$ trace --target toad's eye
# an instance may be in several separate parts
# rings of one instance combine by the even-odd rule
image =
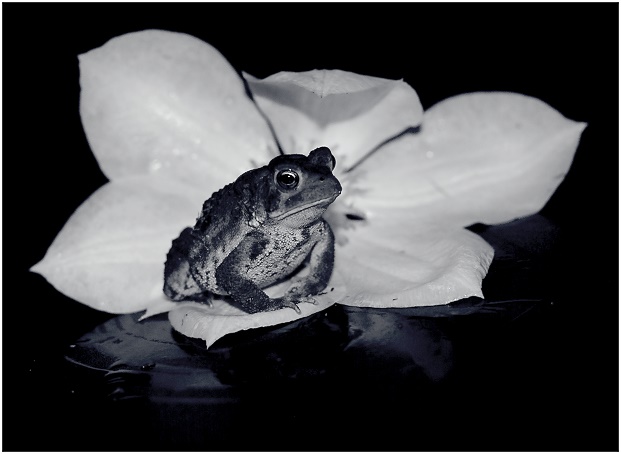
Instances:
[[[293,189],[298,185],[299,181],[299,177],[297,173],[293,170],[287,169],[288,170],[283,170],[278,173],[276,177],[276,180],[281,187],[285,189]]]

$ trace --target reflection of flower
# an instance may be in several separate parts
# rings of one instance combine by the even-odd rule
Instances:
[[[462,95],[437,104],[423,114],[416,92],[404,82],[379,79],[341,71],[312,71],[304,73],[279,73],[260,81],[246,74],[244,82],[213,47],[187,35],[158,31],[146,31],[117,37],[102,47],[81,56],[81,116],[90,145],[109,182],[89,198],[68,221],[41,262],[33,268],[64,293],[92,307],[114,313],[128,313],[147,309],[148,314],[169,310],[172,324],[187,334],[205,338],[209,344],[223,334],[245,328],[279,323],[299,317],[288,309],[263,314],[245,315],[218,301],[212,309],[192,305],[178,306],[165,300],[162,293],[163,262],[172,239],[186,226],[192,224],[204,199],[248,169],[266,163],[279,152],[307,154],[314,146],[327,145],[337,157],[336,173],[345,190],[326,215],[338,238],[334,278],[328,293],[320,297],[318,306],[302,305],[302,317],[338,302],[355,306],[396,307],[443,304],[469,296],[481,296],[481,282],[492,258],[492,247],[463,227],[475,222],[498,223],[539,211],[568,170],[584,125],[568,120],[537,99],[509,93],[483,93]]]

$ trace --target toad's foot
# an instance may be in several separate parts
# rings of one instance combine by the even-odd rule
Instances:
[[[319,304],[313,297],[309,296],[303,296],[285,295],[284,297],[279,299],[280,303],[281,303],[281,307],[288,307],[296,311],[296,313],[301,314],[301,310],[299,308],[298,304],[305,303],[309,303],[315,305]]]

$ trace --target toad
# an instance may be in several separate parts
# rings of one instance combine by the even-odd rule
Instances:
[[[213,295],[228,295],[244,312],[253,313],[289,307],[300,314],[299,303],[314,303],[313,296],[325,289],[332,274],[334,263],[334,236],[329,224],[321,217],[327,208],[341,194],[341,185],[332,172],[335,166],[335,159],[328,147],[320,147],[310,152],[308,156],[297,154],[281,155],[271,160],[268,165],[245,172],[234,181],[212,195],[203,205],[202,210],[193,228],[185,228],[173,242],[165,263],[164,280],[164,293],[173,301],[193,300],[209,304]],[[308,264],[308,274],[302,278],[296,277],[282,297],[270,298],[263,289],[292,275],[304,264]]]

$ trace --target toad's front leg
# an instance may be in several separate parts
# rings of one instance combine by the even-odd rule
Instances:
[[[284,295],[283,300],[290,302],[308,302],[316,304],[312,296],[317,295],[326,288],[333,272],[334,264],[334,235],[328,224],[325,221],[316,229],[314,237],[316,242],[311,251],[310,256],[309,272],[307,276],[301,278],[294,282]]]
[[[248,276],[248,266],[250,258],[259,254],[263,244],[261,234],[250,234],[223,260],[216,270],[216,280],[219,287],[230,295],[240,308],[249,313],[270,311],[288,307],[293,309],[300,315],[300,310],[295,302],[281,298],[271,298],[255,283]]]

